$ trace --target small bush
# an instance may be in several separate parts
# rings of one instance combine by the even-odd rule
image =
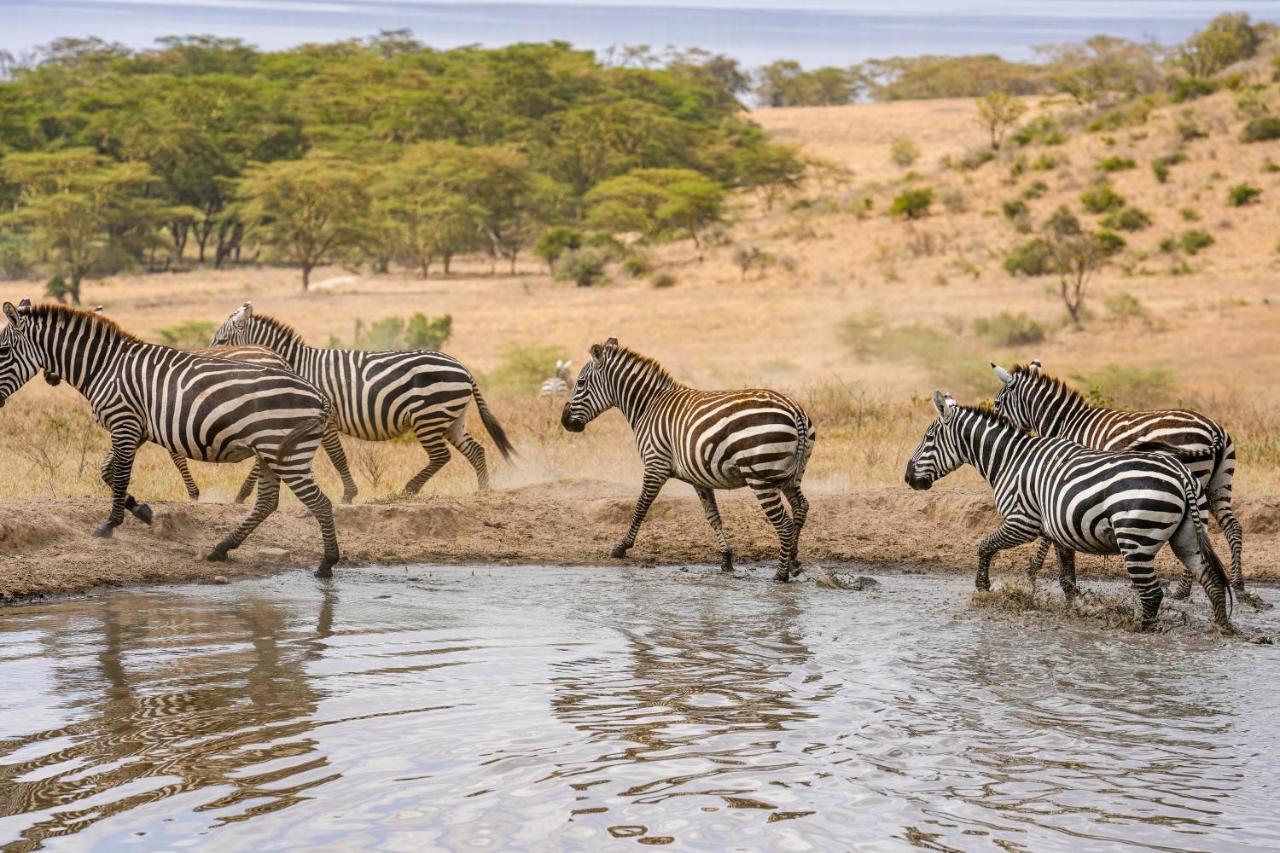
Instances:
[[[1109,364],[1088,374],[1073,374],[1072,378],[1090,390],[1090,396],[1097,401],[1125,408],[1145,409],[1166,405],[1169,398],[1173,396],[1174,384],[1173,373],[1164,369],[1146,369],[1137,367]]]
[[[384,351],[422,350],[434,350],[440,348],[451,336],[452,317],[448,314],[435,318],[429,318],[421,312],[415,312],[408,320],[398,317],[383,318],[366,325],[362,319],[355,320],[353,349]]]
[[[553,275],[556,280],[573,282],[580,287],[588,287],[599,283],[604,279],[607,256],[606,251],[598,247],[586,247],[566,252],[555,265]]]
[[[957,214],[968,211],[968,195],[963,191],[955,188],[951,188],[942,191],[940,194],[940,200],[945,210],[949,213]]]
[[[544,231],[534,245],[533,254],[545,262],[549,268],[554,268],[555,264],[565,253],[582,247],[584,238],[580,231],[566,226],[555,226]]]
[[[1197,99],[1215,93],[1221,87],[1217,80],[1205,78],[1178,77],[1173,82],[1170,92],[1170,100],[1174,103],[1182,103]]]
[[[1108,312],[1114,319],[1122,320],[1146,318],[1147,314],[1146,310],[1139,299],[1126,291],[1121,291],[1108,295],[1104,300],[1104,304]]]
[[[1244,128],[1240,138],[1243,143],[1250,143],[1264,141],[1270,141],[1280,139],[1280,117],[1272,116],[1259,116],[1249,121]]]
[[[1201,217],[1195,209],[1187,207],[1180,209],[1180,215],[1183,221],[1188,222],[1194,222],[1199,221]]]
[[[554,365],[556,360],[563,357],[564,349],[560,346],[511,344],[502,349],[501,361],[497,369],[483,377],[483,386],[487,394],[493,388],[494,393],[501,392],[527,394],[533,389],[537,389],[547,376],[548,365]]]
[[[665,271],[654,274],[650,279],[652,287],[656,289],[664,289],[674,287],[677,282],[676,278],[672,273]]]
[[[1120,171],[1130,170],[1136,168],[1136,163],[1133,158],[1119,155],[1113,155],[1102,159],[1097,162],[1097,168],[1104,173],[1112,173]]]
[[[1208,232],[1201,229],[1189,229],[1182,232],[1176,244],[1189,255],[1194,255],[1213,244],[1216,240]]]
[[[996,152],[989,147],[985,146],[982,146],[969,150],[956,164],[957,168],[966,171],[974,171],[995,158]]]
[[[1157,182],[1162,184],[1166,183],[1169,175],[1170,168],[1168,163],[1162,159],[1158,159],[1152,162],[1152,170]]]
[[[1152,219],[1148,213],[1136,207],[1127,206],[1112,213],[1101,220],[1101,224],[1108,228],[1131,232],[1140,231],[1150,226]]]
[[[890,152],[891,160],[896,165],[902,168],[909,168],[919,158],[919,150],[911,139],[904,137],[896,137],[891,141]]]
[[[1229,188],[1227,197],[1229,204],[1235,207],[1240,207],[1248,205],[1256,201],[1262,193],[1261,188],[1245,183],[1240,183]]]
[[[1261,168],[1261,171],[1267,174],[1280,172],[1280,165],[1273,161],[1267,160]]]
[[[1048,171],[1069,163],[1069,158],[1064,154],[1058,154],[1047,152],[1042,152],[1031,164],[1032,170],[1041,171]]]
[[[893,201],[890,208],[891,215],[903,217],[907,219],[918,219],[926,216],[935,199],[934,189],[929,188],[915,188],[906,190],[897,196]]]
[[[1013,134],[1012,139],[1016,145],[1023,147],[1033,144],[1048,145],[1059,145],[1065,143],[1069,137],[1069,133],[1055,117],[1043,115],[1033,119]]]
[[[1029,208],[1025,201],[1018,199],[1004,201],[1002,205],[1002,210],[1005,217],[1011,220],[1015,220],[1027,217],[1029,214]]]
[[[178,349],[195,349],[207,347],[213,335],[217,330],[217,324],[209,321],[193,320],[157,330],[157,336],[161,344]]]
[[[653,264],[647,255],[638,254],[629,256],[623,261],[622,266],[623,271],[629,276],[633,278],[638,278],[649,274],[653,269]]]
[[[1154,102],[1146,97],[1117,106],[1104,112],[1088,124],[1086,128],[1089,132],[1113,131],[1128,127],[1140,126],[1147,121],[1154,107]]]
[[[1043,180],[1035,180],[1022,192],[1021,197],[1027,200],[1037,199],[1045,195],[1048,191],[1048,186]]]
[[[1054,270],[1052,249],[1048,242],[1042,238],[1037,237],[1014,248],[1003,261],[1003,268],[1012,275],[1033,277],[1051,274]]]
[[[1024,312],[1014,315],[1007,312],[1002,312],[994,317],[976,319],[973,324],[975,333],[990,340],[997,345],[1010,347],[1023,346],[1044,342],[1047,333],[1044,325],[1030,318]]]
[[[1127,244],[1123,237],[1109,230],[1100,230],[1093,233],[1101,252],[1106,257],[1112,257],[1125,249]]]
[[[1115,211],[1124,207],[1126,203],[1125,198],[1113,190],[1109,185],[1101,184],[1086,190],[1080,197],[1081,202],[1088,212],[1094,214],[1100,214]]]

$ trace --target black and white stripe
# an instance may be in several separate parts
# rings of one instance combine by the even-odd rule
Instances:
[[[1035,431],[1037,435],[1065,438],[1090,448],[1117,451],[1131,449],[1157,450],[1170,453],[1183,461],[1199,480],[1230,547],[1232,585],[1243,591],[1242,556],[1243,537],[1241,527],[1232,509],[1233,478],[1236,465],[1235,445],[1224,427],[1204,415],[1188,410],[1126,411],[1093,406],[1065,383],[1044,373],[1038,360],[1027,366],[1015,366],[1011,372],[992,364],[1003,386],[995,400],[995,412],[1021,428]],[[1185,571],[1174,597],[1183,598],[1190,594],[1193,577]],[[1031,566],[1033,573],[1042,564],[1049,545],[1042,544]]]
[[[333,401],[336,427],[343,434],[370,441],[392,440],[412,430],[428,456],[428,464],[408,481],[403,492],[414,495],[451,458],[450,443],[471,462],[482,490],[489,486],[485,449],[466,430],[465,413],[473,397],[486,430],[505,459],[513,450],[501,426],[490,411],[470,372],[454,358],[438,351],[368,351],[308,347],[291,327],[268,316],[254,314],[249,302],[233,313],[213,337],[213,346],[259,345],[277,352],[296,373],[315,385]]]
[[[1057,546],[1061,565],[1060,583],[1068,598],[1075,594],[1074,552],[1120,554],[1141,600],[1143,627],[1153,627],[1163,594],[1154,572],[1155,555],[1167,542],[1186,569],[1198,575],[1211,603],[1216,624],[1223,632],[1233,632],[1226,607],[1230,591],[1227,576],[1209,541],[1207,531],[1207,504],[1198,480],[1180,460],[1162,453],[1112,452],[1089,449],[1067,439],[1033,436],[991,412],[960,406],[939,392],[933,395],[939,418],[930,426],[907,464],[905,479],[913,489],[929,489],[934,482],[967,462],[992,485],[1003,526],[980,543],[976,587],[990,589],[989,568],[994,553],[1045,537]]]
[[[247,520],[211,550],[208,560],[223,560],[276,508],[282,479],[319,520],[325,549],[317,574],[328,577],[339,555],[330,502],[315,484],[310,464],[332,414],[332,404],[311,384],[287,371],[186,352],[143,342],[106,319],[85,311],[52,305],[14,307],[6,302],[3,309],[10,323],[0,332],[0,405],[41,369],[71,384],[89,400],[94,418],[111,433],[111,452],[103,467],[103,478],[112,488],[112,512],[94,533],[107,538],[121,522],[129,500],[128,487],[138,446],[151,440],[181,457],[209,462],[237,462],[256,456],[263,467],[257,500]]]
[[[538,395],[539,398],[550,397],[562,397],[567,395],[572,361],[570,360],[558,359],[556,363],[556,369],[553,376],[543,381],[540,387]]]
[[[713,490],[750,487],[780,539],[780,553],[776,579],[785,581],[799,572],[798,543],[809,506],[799,487],[817,434],[803,408],[785,396],[769,390],[701,391],[677,383],[656,361],[619,346],[615,337],[591,348],[591,359],[583,367],[561,417],[564,428],[576,433],[605,411],[617,406],[633,430],[644,465],[643,487],[627,532],[611,553],[620,559],[632,545],[653,500],[669,478],[692,484],[719,541],[723,570],[732,571],[732,551],[723,528]]]

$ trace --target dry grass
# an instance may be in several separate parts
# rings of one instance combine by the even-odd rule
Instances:
[[[678,377],[701,387],[764,385],[790,391],[808,403],[820,431],[809,480],[816,491],[898,484],[904,462],[930,417],[927,395],[939,386],[973,400],[996,391],[985,362],[1042,359],[1051,373],[1096,377],[1111,364],[1168,375],[1168,404],[1188,403],[1225,421],[1237,439],[1242,457],[1237,493],[1280,494],[1280,402],[1273,377],[1280,374],[1280,297],[1274,224],[1280,211],[1280,174],[1262,171],[1267,145],[1241,145],[1230,93],[1158,110],[1141,127],[1094,135],[1076,129],[1065,145],[1006,152],[972,172],[942,166],[983,142],[971,101],[957,100],[760,111],[754,117],[774,134],[829,162],[803,192],[808,203],[763,209],[754,199],[739,199],[727,242],[699,250],[685,242],[650,252],[657,269],[675,274],[677,286],[659,289],[619,275],[613,285],[585,289],[554,281],[530,259],[513,275],[490,275],[487,260],[460,259],[453,276],[422,281],[409,274],[366,276],[302,294],[295,271],[269,268],[119,277],[87,284],[85,298],[131,330],[155,340],[160,329],[192,321],[221,322],[243,299],[296,325],[310,341],[351,340],[354,318],[453,314],[455,334],[446,347],[474,370],[521,453],[518,464],[499,468],[498,486],[592,476],[637,489],[640,467],[626,425],[613,413],[577,437],[560,431],[557,402],[533,399],[537,384],[511,354],[542,353],[550,376],[556,354],[582,362],[588,346],[610,335],[663,361]],[[1096,316],[1079,332],[1065,326],[1051,279],[1014,279],[1000,267],[1005,251],[1026,239],[1000,209],[1038,180],[1047,186],[1026,200],[1034,223],[1065,202],[1080,211],[1078,196],[1097,178],[1093,163],[1110,156],[1131,157],[1139,167],[1109,176],[1114,189],[1155,218],[1151,228],[1130,235],[1126,257],[1098,275],[1090,300]],[[0,446],[8,452],[0,497],[102,495],[95,470],[106,437],[87,427],[86,404],[71,388],[48,388],[37,379],[0,411]],[[393,494],[425,461],[420,448],[400,441],[374,451],[352,448],[364,500]],[[1048,329],[1047,339],[1029,347],[1009,347],[974,333],[974,322],[1002,314],[1023,315]],[[134,489],[141,496],[180,499],[182,486],[164,453],[151,446],[141,454]],[[934,204],[932,216],[910,224],[887,216],[888,203],[910,181],[965,204]],[[1186,230],[1182,209],[1194,209],[1216,243],[1180,264],[1157,248],[1162,239]],[[195,474],[210,499],[234,495],[242,467],[195,465]],[[733,252],[746,243],[796,261],[743,279]],[[471,468],[457,457],[428,488],[428,494],[462,494],[475,488]],[[899,137],[911,139],[922,152],[911,179],[889,161],[889,146]],[[1230,207],[1225,187],[1246,181],[1264,188],[1258,204]],[[1108,295],[1124,292],[1142,305],[1141,321],[1102,309]],[[0,284],[2,298],[38,297],[42,286],[35,281]],[[1149,164],[1177,149],[1186,155],[1160,184]],[[1211,135],[1182,143],[1177,127],[1189,117]],[[331,495],[340,491],[327,461],[317,466]],[[1039,171],[1031,166],[1046,151],[1059,164]],[[335,268],[316,272],[314,281],[347,274]],[[944,485],[973,484],[967,472]]]

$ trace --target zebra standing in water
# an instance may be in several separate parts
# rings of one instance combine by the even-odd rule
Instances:
[[[290,366],[275,352],[265,347],[249,345],[212,347],[187,351],[197,354],[290,371]],[[358,490],[350,471],[349,466],[336,429],[331,427],[326,430],[322,440],[322,445],[342,480],[344,491],[342,500],[344,504],[351,503]],[[199,501],[200,491],[191,473],[185,457],[169,450],[172,462],[179,472],[190,501]],[[256,463],[235,497],[235,503],[242,505],[252,493],[259,476],[258,467]],[[151,523],[148,506],[130,499],[128,507],[135,516],[147,523]],[[46,383],[56,386],[61,381],[60,377],[45,370]],[[91,312],[96,316],[104,316],[104,305],[96,305]],[[23,304],[30,305],[30,300],[23,300]]]
[[[611,552],[619,559],[633,546],[639,529],[655,497],[668,479],[676,478],[693,485],[719,542],[723,571],[733,571],[732,552],[719,515],[714,490],[750,487],[779,537],[780,549],[776,579],[784,582],[800,572],[797,548],[809,506],[799,487],[817,434],[802,407],[781,394],[769,390],[699,391],[675,381],[656,361],[619,346],[616,337],[593,347],[562,413],[562,424],[567,431],[580,432],[595,418],[616,405],[632,428],[644,465],[643,486],[628,531]],[[791,509],[790,515],[783,504],[784,496]]]
[[[313,386],[293,373],[194,354],[146,343],[120,329],[114,322],[79,309],[50,305],[16,307],[7,302],[2,306],[9,323],[0,333],[0,406],[40,369],[71,384],[89,400],[95,419],[111,433],[111,451],[102,476],[112,489],[111,515],[95,530],[95,536],[110,537],[123,520],[134,459],[139,445],[148,439],[185,458],[233,463],[256,456],[263,470],[255,508],[243,523],[209,552],[208,560],[223,561],[277,506],[281,479],[320,522],[325,552],[316,574],[327,578],[339,555],[330,502],[315,484],[310,464],[332,414],[332,404]]]
[[[490,411],[470,372],[453,357],[432,350],[382,352],[308,347],[291,327],[273,318],[254,314],[248,301],[228,318],[213,337],[212,346],[255,345],[267,347],[280,355],[298,375],[315,384],[334,404],[338,432],[371,441],[392,440],[412,430],[428,456],[428,464],[406,483],[403,494],[413,495],[450,459],[449,443],[459,450],[474,467],[481,491],[489,488],[485,449],[466,431],[465,414],[468,403],[474,398],[483,424],[503,457],[509,458],[513,449],[501,426]]]
[[[1087,447],[1116,451],[1135,449],[1166,451],[1184,462],[1197,478],[1230,545],[1232,586],[1238,591],[1244,591],[1242,568],[1242,529],[1232,509],[1232,490],[1236,459],[1234,443],[1225,429],[1213,420],[1190,410],[1124,411],[1093,406],[1062,381],[1042,373],[1039,360],[1024,366],[1015,366],[1011,372],[992,363],[993,370],[1003,386],[995,399],[995,411],[1011,423],[1042,436],[1066,438]],[[1189,570],[1184,572],[1174,598],[1189,597],[1193,578]],[[1049,546],[1043,542],[1032,561],[1030,570],[1033,575],[1043,563]]]
[[[1061,587],[1070,600],[1075,594],[1074,552],[1121,555],[1141,602],[1143,629],[1153,628],[1163,594],[1154,572],[1155,556],[1167,541],[1187,570],[1197,573],[1211,603],[1216,624],[1222,633],[1235,633],[1226,611],[1230,590],[1227,576],[1207,537],[1207,504],[1198,480],[1182,462],[1166,454],[1093,450],[1063,438],[1034,437],[994,413],[958,405],[938,391],[932,398],[939,418],[930,426],[906,466],[905,481],[915,490],[927,490],[937,480],[968,462],[992,485],[1003,526],[980,542],[976,588],[990,589],[989,566],[995,553],[1045,537],[1059,547]]]
[[[558,359],[554,376],[546,380],[541,384],[538,395],[539,398],[565,396],[568,392],[568,385],[572,361]]]

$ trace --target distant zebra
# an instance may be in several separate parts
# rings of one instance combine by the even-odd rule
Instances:
[[[781,394],[769,390],[700,391],[677,382],[654,360],[619,346],[616,337],[594,347],[562,412],[562,424],[567,431],[580,432],[595,418],[616,405],[632,428],[644,465],[643,486],[628,531],[611,552],[619,559],[631,548],[652,502],[668,479],[679,479],[693,486],[719,542],[723,571],[733,570],[732,553],[718,510],[714,490],[750,487],[779,537],[780,549],[776,580],[785,581],[799,573],[798,544],[809,506],[799,487],[817,434],[802,407]],[[792,513],[783,506],[784,496]]]
[[[244,522],[209,552],[208,560],[223,561],[277,506],[282,479],[319,521],[325,550],[316,574],[329,577],[339,555],[330,502],[315,484],[310,464],[332,414],[332,404],[312,385],[294,374],[280,370],[189,353],[143,342],[93,313],[56,305],[3,305],[9,323],[0,333],[0,406],[41,368],[76,387],[89,401],[95,419],[111,433],[111,454],[103,469],[103,479],[113,488],[111,513],[94,534],[108,538],[123,520],[134,459],[139,445],[148,439],[185,458],[219,462],[237,462],[256,456],[262,464],[262,477],[255,506]]]
[[[538,398],[565,396],[568,392],[568,385],[572,361],[557,359],[555,375],[542,383],[538,394]]]
[[[992,485],[1003,526],[980,542],[976,588],[990,589],[989,566],[995,553],[1045,537],[1057,546],[1061,565],[1059,582],[1069,599],[1075,592],[1074,552],[1121,555],[1142,603],[1142,627],[1153,628],[1163,594],[1154,572],[1155,556],[1167,541],[1188,571],[1196,572],[1210,600],[1216,625],[1225,633],[1234,633],[1226,611],[1230,590],[1227,576],[1209,541],[1207,531],[1207,504],[1198,480],[1180,460],[1161,453],[1095,451],[1063,438],[1037,438],[991,412],[957,405],[954,400],[936,391],[933,400],[939,418],[930,426],[906,466],[905,481],[914,489],[923,490],[967,462]]]
[[[465,416],[468,403],[473,397],[485,428],[504,458],[509,458],[513,449],[500,425],[488,407],[468,369],[449,355],[427,350],[382,352],[308,347],[291,327],[269,316],[255,315],[248,301],[216,331],[211,345],[255,345],[267,347],[279,354],[296,373],[314,384],[333,401],[338,432],[371,441],[392,440],[412,430],[428,456],[428,464],[405,484],[404,494],[415,494],[450,458],[449,443],[459,450],[474,467],[481,491],[489,488],[485,450],[466,430]]]
[[[1092,448],[1116,451],[1130,449],[1157,450],[1175,455],[1197,476],[1231,549],[1231,577],[1234,588],[1243,592],[1242,555],[1243,540],[1241,527],[1232,509],[1232,490],[1236,459],[1234,443],[1223,426],[1201,414],[1187,410],[1127,411],[1091,406],[1083,396],[1060,381],[1043,373],[1038,360],[1025,367],[1016,365],[1011,372],[991,364],[1003,386],[995,399],[995,411],[1016,425],[1040,435],[1065,438]],[[1184,572],[1174,598],[1189,597],[1193,578],[1189,570]],[[1049,545],[1043,542],[1032,561],[1031,572],[1037,571],[1046,557]]]

